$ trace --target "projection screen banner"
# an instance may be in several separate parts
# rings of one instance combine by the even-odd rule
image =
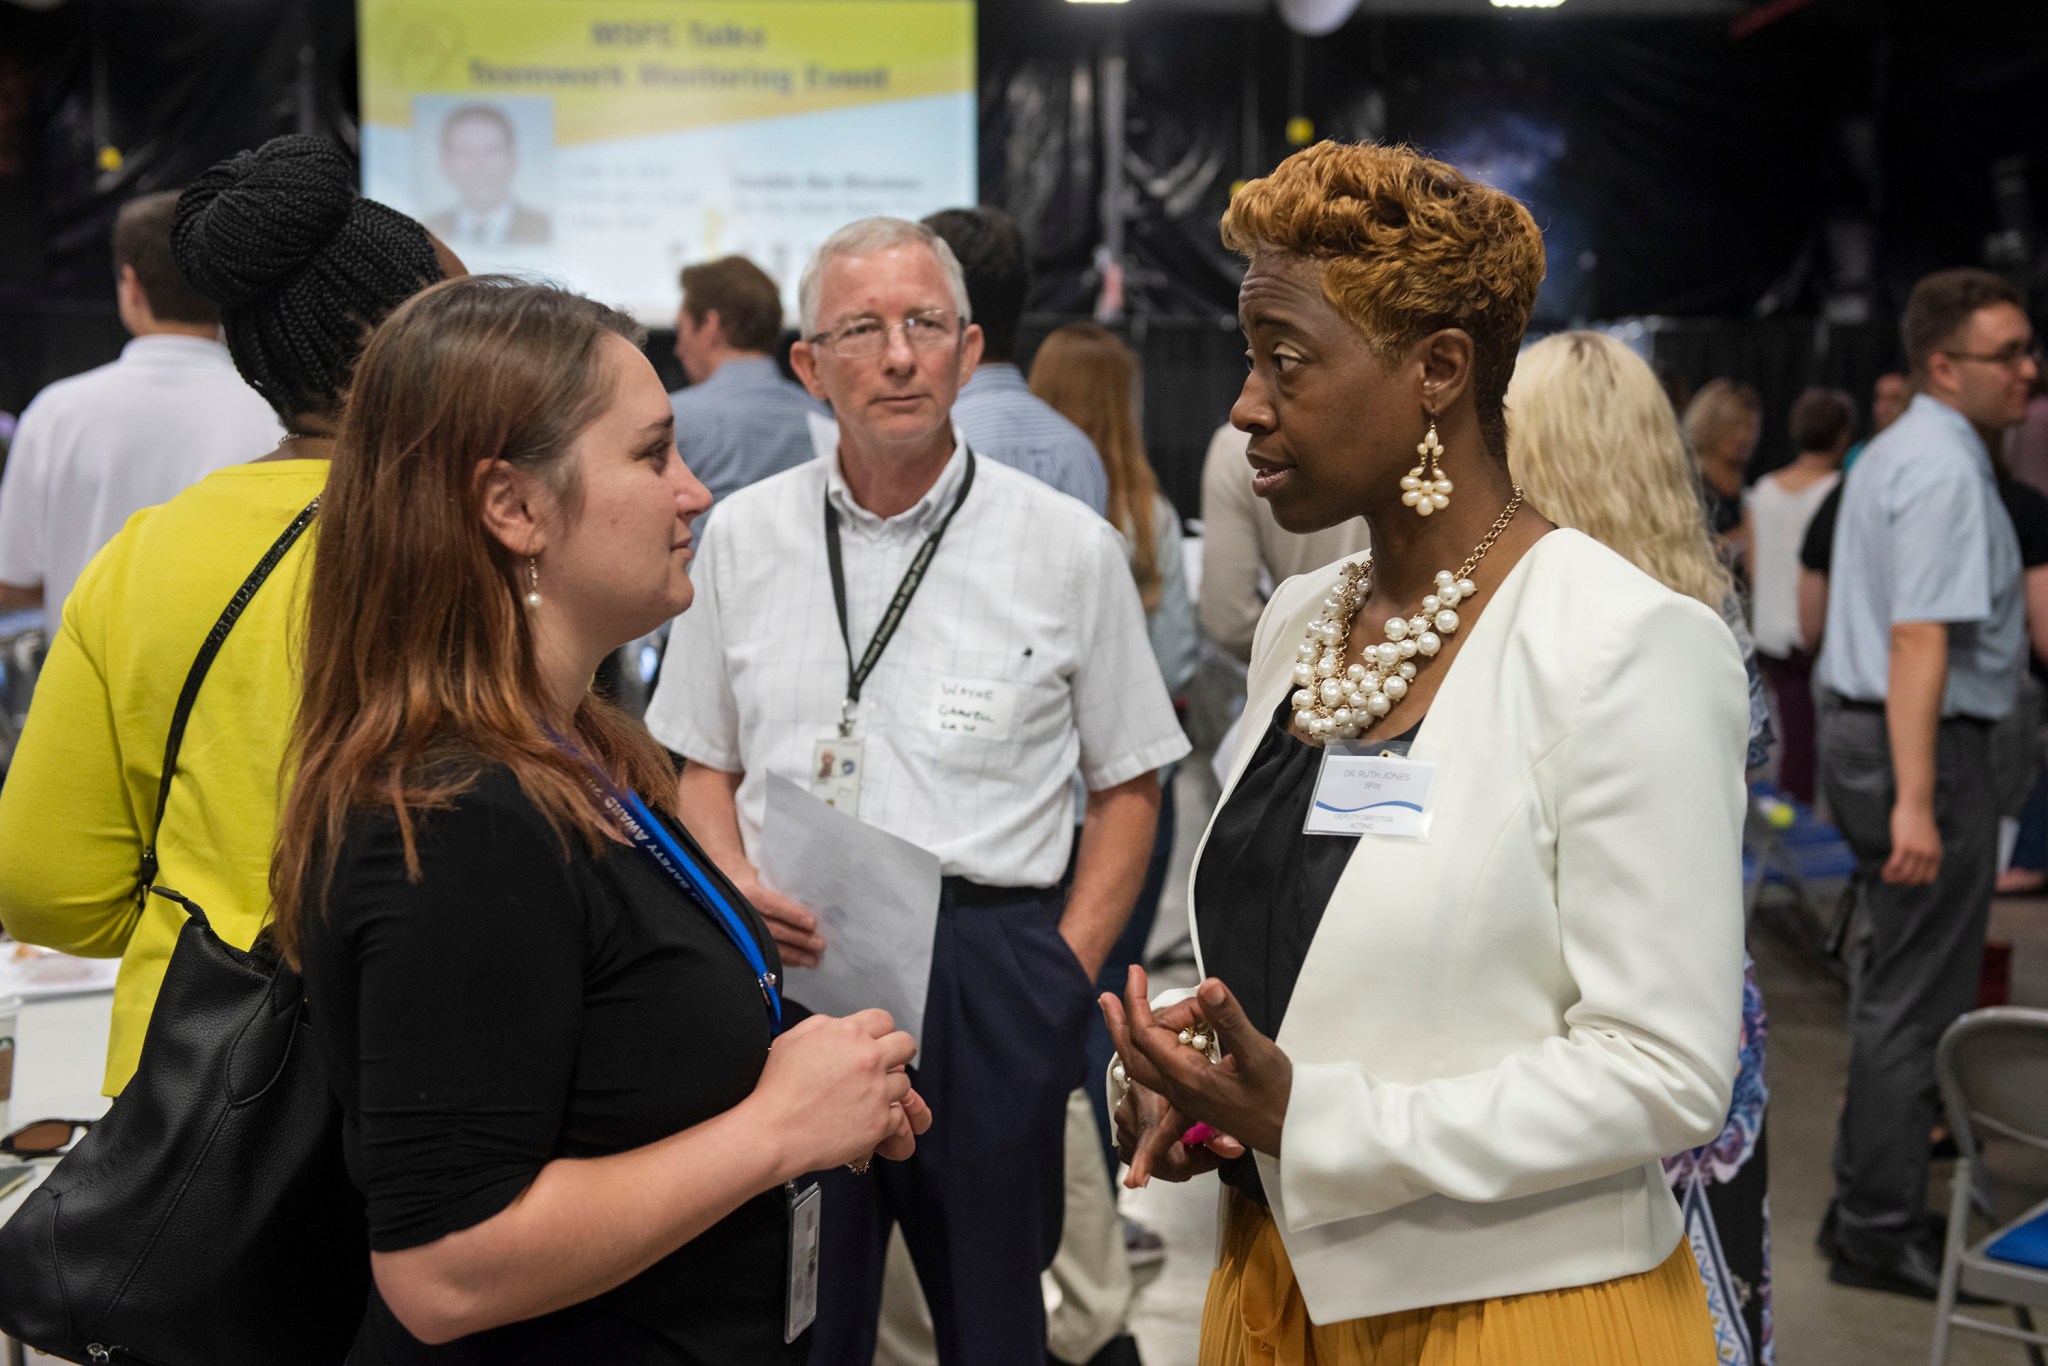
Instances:
[[[555,280],[660,324],[673,319],[681,266],[736,252],[753,258],[777,279],[793,317],[797,276],[810,251],[832,230],[865,214],[921,216],[938,208],[976,203],[973,0],[468,0],[359,0],[363,192],[420,219],[452,245],[472,270],[507,270]]]

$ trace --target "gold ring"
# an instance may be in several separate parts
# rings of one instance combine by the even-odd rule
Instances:
[[[869,1170],[873,1160],[872,1155],[864,1158],[846,1163],[849,1170],[856,1176],[865,1175]]]

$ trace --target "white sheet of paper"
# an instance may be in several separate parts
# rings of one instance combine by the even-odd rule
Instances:
[[[766,885],[817,914],[827,947],[817,969],[786,969],[783,993],[820,1014],[843,1015],[874,1007],[884,1008],[921,1045],[941,882],[941,860],[922,848],[840,813],[785,777],[769,775],[759,868]]]

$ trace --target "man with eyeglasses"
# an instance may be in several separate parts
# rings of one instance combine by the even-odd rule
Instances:
[[[952,422],[953,399],[982,352],[960,268],[944,242],[922,224],[877,217],[843,227],[818,248],[799,285],[803,336],[791,361],[813,395],[832,401],[837,440],[815,460],[738,491],[707,521],[693,571],[697,601],[678,621],[646,723],[686,764],[678,785],[680,812],[704,848],[763,914],[788,965],[811,966],[833,950],[810,911],[764,888],[757,869],[770,773],[804,784],[846,813],[934,852],[944,874],[916,1082],[936,1117],[910,1162],[824,1174],[818,1305],[811,1361],[832,1366],[873,1357],[889,1226],[900,1221],[932,1313],[941,1363],[1044,1365],[1047,1339],[1039,1276],[1059,1244],[1066,1099],[1081,1084],[1094,981],[1140,890],[1159,805],[1158,769],[1188,752],[1148,645],[1143,614],[1116,531],[1082,504],[973,450]],[[1060,887],[1074,833],[1069,780],[1078,767],[1090,790],[1071,889]]]
[[[2027,649],[2019,543],[1999,495],[1989,450],[2023,416],[2038,357],[2020,293],[1998,274],[1961,268],[1928,275],[1913,290],[1902,320],[1902,339],[1918,392],[1903,415],[1873,440],[1842,494],[1825,628],[1818,666],[1820,789],[1858,861],[1863,935],[1853,965],[1848,1093],[1835,1152],[1836,1196],[1819,1236],[1836,1282],[1933,1299],[1938,1286],[1942,1236],[1927,1215],[1928,1136],[1936,1116],[1933,1052],[1943,1027],[1974,1004],[1995,870],[1997,817],[1992,768],[1991,727],[2013,707]]]

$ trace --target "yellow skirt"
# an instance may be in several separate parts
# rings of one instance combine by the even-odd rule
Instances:
[[[1690,1246],[1684,1241],[1657,1269],[1593,1285],[1417,1309],[1323,1325],[1312,1325],[1271,1212],[1232,1191],[1221,1258],[1209,1285],[1201,1326],[1199,1366],[1716,1366],[1717,1352],[1703,1287]]]

